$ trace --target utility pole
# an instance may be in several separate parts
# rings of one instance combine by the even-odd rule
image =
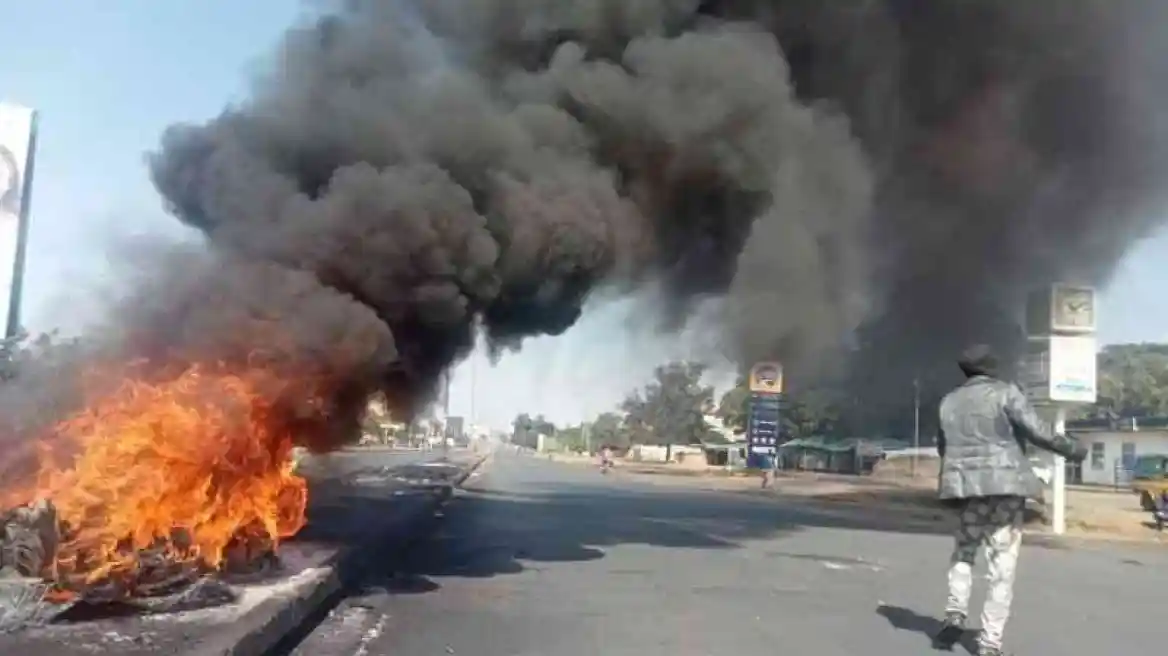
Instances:
[[[450,417],[450,399],[451,377],[451,371],[447,370],[445,376],[443,400],[444,406],[444,416],[442,442],[443,456],[447,457],[449,453],[450,427],[449,419]]]
[[[914,450],[911,457],[911,476],[914,480],[917,472],[918,456],[920,445],[920,385],[919,374],[913,379],[914,393]]]

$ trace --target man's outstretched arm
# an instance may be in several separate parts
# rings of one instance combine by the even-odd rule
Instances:
[[[1040,448],[1076,460],[1082,460],[1086,453],[1085,448],[1081,447],[1078,441],[1065,435],[1058,435],[1043,421],[1039,417],[1033,406],[1021,391],[1015,385],[1009,385],[1005,405],[1005,411],[1017,435]]]

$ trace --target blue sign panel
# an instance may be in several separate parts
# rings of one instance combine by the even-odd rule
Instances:
[[[748,453],[748,461],[754,466],[767,468],[781,441],[781,393],[753,392],[749,404],[747,429],[746,433]]]

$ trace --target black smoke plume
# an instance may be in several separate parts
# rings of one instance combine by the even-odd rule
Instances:
[[[1026,288],[1067,278],[1102,284],[1126,249],[1154,226],[1166,154],[1160,22],[1167,3],[1137,0],[1039,2],[946,0],[724,0],[477,0],[347,0],[290,30],[251,99],[203,125],[174,125],[149,161],[154,182],[176,217],[205,233],[209,253],[162,257],[163,269],[121,308],[132,351],[157,359],[263,360],[335,379],[336,396],[322,412],[332,421],[353,416],[365,393],[383,388],[400,413],[414,412],[429,399],[440,376],[469,351],[480,329],[495,348],[516,347],[526,336],[562,333],[576,321],[591,291],[658,289],[664,325],[680,326],[697,302],[719,301],[726,353],[741,363],[772,357],[788,362],[792,382],[846,372],[868,407],[889,410],[920,371],[951,371],[962,341],[1010,343],[1017,338],[1013,308]]]
[[[870,430],[891,415],[911,426],[914,378],[933,396],[959,376],[954,355],[971,342],[992,342],[1012,357],[1023,339],[1019,313],[1026,291],[1060,281],[1104,286],[1123,253],[1162,222],[1168,138],[1164,27],[1168,4],[1151,0],[1071,0],[1055,3],[898,0],[847,3],[725,1],[706,4],[718,16],[745,18],[766,26],[783,46],[798,96],[806,102],[829,102],[849,117],[877,183],[870,219],[868,307],[845,365],[853,396],[862,410],[853,429]],[[786,288],[756,281],[784,277],[767,240],[751,240],[739,264],[757,266],[760,276],[738,280],[730,295],[750,299],[738,342],[749,347],[746,356],[787,355],[802,348],[790,340],[791,332],[756,330],[793,309]]]
[[[841,296],[861,284],[871,178],[861,149],[839,112],[811,107],[795,99],[780,47],[773,36],[749,22],[709,20],[696,13],[696,3],[529,3],[520,14],[508,3],[349,2],[335,12],[291,31],[279,51],[279,67],[261,82],[253,99],[205,125],[171,127],[151,163],[154,180],[177,217],[203,231],[218,257],[212,278],[239,281],[217,284],[219,307],[202,302],[181,317],[165,309],[148,332],[175,343],[166,326],[208,322],[201,314],[270,312],[275,334],[316,335],[322,322],[366,330],[370,314],[383,322],[382,346],[397,353],[376,381],[362,375],[361,382],[385,389],[398,410],[409,413],[427,401],[440,376],[471,348],[479,328],[496,349],[515,345],[527,336],[562,333],[576,321],[590,292],[604,286],[631,289],[649,281],[660,287],[668,317],[681,323],[692,300],[728,290],[757,217],[771,215],[800,241],[775,242],[782,252],[818,262],[789,282],[805,307],[783,327],[796,340],[818,346],[821,334],[846,330],[859,316],[837,308]],[[316,280],[320,296],[352,298],[351,304],[332,303],[332,316],[290,302],[274,273],[261,284],[252,280],[258,263]],[[236,333],[213,325],[195,332],[219,341]],[[840,264],[822,263],[827,250]]]

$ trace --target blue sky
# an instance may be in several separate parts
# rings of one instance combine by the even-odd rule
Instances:
[[[183,236],[185,230],[163,211],[146,174],[142,156],[156,145],[161,129],[173,122],[206,119],[246,93],[249,72],[260,68],[282,30],[301,13],[298,0],[42,0],[9,3],[0,27],[0,99],[37,107],[42,114],[25,293],[24,321],[32,331],[74,326],[86,316],[88,289],[109,275],[108,238],[143,234]],[[521,354],[509,356],[494,368],[482,357],[473,358],[456,372],[451,409],[492,425],[505,426],[517,410],[538,407],[554,418],[573,419],[609,408],[628,388],[646,380],[655,361],[687,352],[626,328],[624,310],[618,306],[589,316],[562,338],[534,340]],[[1106,294],[1100,309],[1103,342],[1168,341],[1168,309],[1162,291],[1168,283],[1168,233],[1134,247]],[[571,380],[567,389],[550,383]]]

